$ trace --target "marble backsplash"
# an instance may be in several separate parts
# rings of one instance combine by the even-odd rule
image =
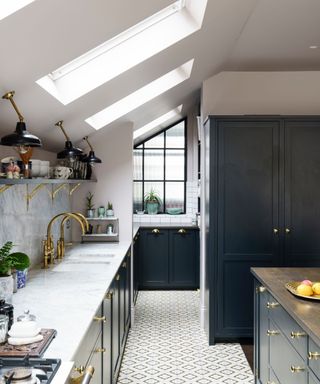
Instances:
[[[26,196],[28,187],[30,193],[35,186],[31,185],[16,185],[0,194],[0,247],[7,241],[12,241],[16,246],[13,250],[25,252],[30,258],[33,266],[42,262],[42,240],[45,239],[47,226],[51,218],[55,215],[62,212],[70,212],[71,204],[68,191],[64,188],[57,193],[53,201],[50,195],[52,189],[52,185],[47,185],[40,189],[33,199],[30,202],[28,210],[27,205]],[[53,231],[55,246],[59,231],[59,222],[53,226]],[[65,237],[66,241],[70,241],[71,237],[71,229],[67,224],[65,230]]]

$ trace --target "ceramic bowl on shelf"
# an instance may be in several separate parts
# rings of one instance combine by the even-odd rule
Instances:
[[[144,213],[144,210],[136,210],[136,214],[141,215],[145,214]]]
[[[175,215],[181,214],[182,213],[182,209],[180,208],[167,208],[167,210],[166,210],[168,214]]]

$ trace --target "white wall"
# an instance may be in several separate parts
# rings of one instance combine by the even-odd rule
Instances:
[[[112,202],[115,214],[119,218],[120,232],[120,240],[131,240],[132,236],[132,212],[133,190],[133,177],[132,166],[133,162],[132,158],[133,154],[133,124],[127,123],[109,130],[103,130],[89,137],[89,139],[95,151],[96,156],[102,160],[102,164],[96,164],[94,171],[98,183],[91,183],[81,186],[74,195],[72,207],[73,211],[86,212],[85,197],[90,190],[94,195],[94,203],[96,208],[107,205],[108,201]],[[80,235],[78,228],[73,225],[73,241],[79,241]]]
[[[203,82],[201,111],[204,121],[208,115],[237,114],[251,114],[312,115],[316,115],[320,113],[320,99],[319,95],[320,83],[320,71],[303,71],[299,72],[223,72],[210,78]]]

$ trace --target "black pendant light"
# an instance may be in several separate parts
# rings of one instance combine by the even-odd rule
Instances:
[[[83,159],[81,160],[84,162],[91,164],[91,165],[95,163],[102,163],[101,159],[100,159],[97,157],[96,157],[92,146],[88,140],[88,136],[86,136],[82,139],[85,141],[86,141],[90,149],[89,154]]]
[[[64,150],[58,153],[57,156],[58,159],[66,159],[75,160],[75,158],[83,155],[83,151],[79,148],[74,147],[63,127],[63,120],[56,122],[55,125],[56,126],[60,127],[66,139],[65,146]]]
[[[41,140],[37,136],[33,135],[27,131],[25,121],[24,123],[24,118],[19,111],[13,99],[15,92],[16,91],[12,91],[5,94],[2,98],[10,101],[17,114],[19,118],[19,122],[17,122],[15,132],[12,133],[1,138],[0,144],[6,146],[14,146],[19,147],[23,146],[28,147],[41,147],[42,145]]]

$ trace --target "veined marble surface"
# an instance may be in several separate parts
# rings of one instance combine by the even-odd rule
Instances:
[[[126,253],[131,245],[131,241],[124,241],[117,243],[95,243],[77,244],[68,250],[63,261],[47,270],[35,269],[30,271],[28,278],[27,286],[14,294],[13,301],[15,318],[28,308],[32,314],[36,315],[39,326],[43,328],[53,328],[57,330],[57,335],[45,353],[43,357],[60,358],[64,361],[71,361],[88,329],[95,313],[99,307]]]

